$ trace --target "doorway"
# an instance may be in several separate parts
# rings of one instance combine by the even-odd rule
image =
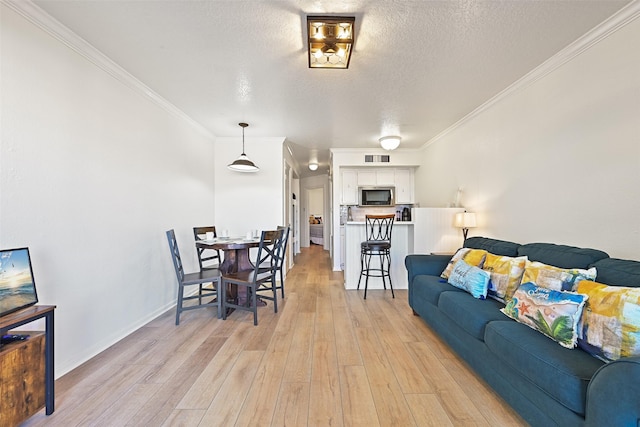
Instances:
[[[307,189],[306,199],[307,203],[307,210],[308,216],[307,218],[309,230],[309,244],[314,245],[325,246],[325,238],[324,234],[326,218],[325,217],[324,194],[324,189],[323,187]]]

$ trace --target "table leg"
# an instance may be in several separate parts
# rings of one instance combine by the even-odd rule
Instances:
[[[51,415],[54,411],[54,388],[55,384],[54,367],[54,311],[49,311],[45,316],[45,399],[46,415]]]

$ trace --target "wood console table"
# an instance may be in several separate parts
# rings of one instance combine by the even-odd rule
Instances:
[[[34,305],[4,316],[0,317],[0,335],[7,334],[10,330],[42,318],[45,318],[45,333],[44,331],[45,345],[44,353],[45,361],[44,377],[45,393],[45,402],[46,414],[49,415],[54,412],[54,311],[57,306],[41,305]],[[33,413],[23,414],[25,419],[34,414]],[[20,345],[17,343],[7,345],[7,346]],[[26,366],[25,371],[30,370]],[[34,413],[42,408],[41,406]]]

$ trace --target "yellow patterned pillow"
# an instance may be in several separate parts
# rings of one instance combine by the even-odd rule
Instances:
[[[640,288],[609,286],[595,282],[584,280],[577,285],[577,293],[588,295],[588,302],[584,309],[578,331],[578,346],[593,355],[605,361],[616,360],[620,358],[640,355]]]
[[[597,271],[595,267],[587,270],[575,268],[573,269],[565,269],[552,266],[539,262],[527,261],[521,283],[533,282],[538,286],[559,291],[570,291],[575,290],[575,286],[582,280],[595,280]]]
[[[456,253],[449,262],[447,266],[440,276],[443,278],[448,279],[453,267],[458,260],[462,259],[469,265],[477,267],[482,268],[482,264],[488,251],[483,250],[466,248],[460,248]]]
[[[487,253],[482,269],[490,273],[490,280],[488,292],[488,296],[505,303],[510,300],[520,284],[524,272],[527,256],[515,257],[501,256]]]

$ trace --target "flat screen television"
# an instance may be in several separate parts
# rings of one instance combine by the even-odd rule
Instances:
[[[38,300],[28,247],[12,249],[0,250],[0,317],[25,307],[36,304]]]

